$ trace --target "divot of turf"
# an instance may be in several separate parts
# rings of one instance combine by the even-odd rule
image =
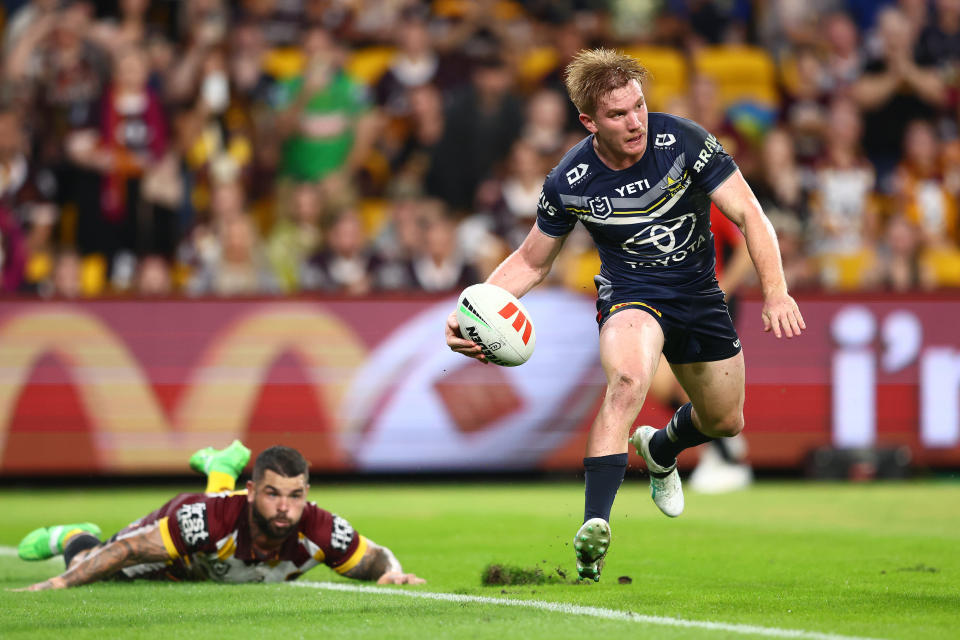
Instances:
[[[574,581],[566,580],[566,574],[561,568],[557,567],[554,573],[547,573],[539,567],[528,568],[496,563],[492,563],[485,568],[481,576],[481,583],[486,586],[561,584],[570,584]]]

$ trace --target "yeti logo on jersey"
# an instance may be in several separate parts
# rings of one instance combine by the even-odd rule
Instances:
[[[539,208],[544,211],[550,216],[554,216],[557,214],[557,210],[547,199],[543,191],[541,191],[538,204]]]
[[[331,546],[335,549],[346,551],[353,539],[354,535],[354,530],[348,521],[338,516],[334,516],[331,534]]]
[[[675,143],[676,139],[673,134],[665,133],[661,133],[656,136],[654,144],[655,147],[664,148],[671,147]]]
[[[574,168],[566,172],[566,175],[568,182],[571,186],[575,184],[585,177],[589,169],[589,165],[585,163],[580,163]]]
[[[589,201],[591,212],[594,217],[600,219],[606,219],[612,212],[612,207],[610,199],[605,196],[591,198]]]
[[[696,213],[687,213],[674,220],[668,221],[662,224],[651,224],[622,244],[625,251],[645,259],[656,259],[661,257],[665,254],[671,254],[686,246],[694,232],[696,221]],[[686,252],[683,252],[683,258],[678,258],[678,262],[686,258]]]
[[[183,540],[190,547],[196,547],[198,542],[208,540],[209,538],[206,509],[206,503],[183,504],[176,512],[176,517]]]

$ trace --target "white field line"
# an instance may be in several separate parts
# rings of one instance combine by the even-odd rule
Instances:
[[[459,603],[521,607],[565,614],[635,622],[643,624],[699,629],[778,638],[795,638],[807,640],[873,640],[877,639],[801,630],[707,621],[687,620],[678,618],[644,615],[628,611],[537,600],[515,599],[419,591],[411,588],[401,589],[347,584],[303,581],[287,583],[293,587],[310,588],[337,591],[367,593],[381,595],[401,596]]]
[[[367,593],[379,595],[400,596],[466,604],[483,604],[529,608],[559,613],[674,627],[692,628],[778,638],[794,638],[806,640],[875,640],[879,639],[801,630],[707,621],[688,620],[677,618],[645,615],[627,611],[537,600],[515,599],[420,591],[409,588],[405,589],[334,583],[302,581],[288,583],[288,586],[336,591]],[[0,546],[0,556],[13,557],[17,556],[17,548]]]

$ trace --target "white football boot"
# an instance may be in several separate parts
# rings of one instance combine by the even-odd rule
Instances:
[[[650,426],[640,426],[630,438],[630,443],[634,445],[638,453],[645,460],[650,478],[651,497],[660,510],[669,517],[678,517],[684,510],[684,497],[676,462],[668,468],[663,467],[653,460],[649,450],[649,441],[658,430]]]
[[[593,518],[588,520],[580,527],[574,539],[574,544],[577,560],[576,564],[579,579],[592,579],[596,581],[600,581],[600,575],[612,537],[609,523],[601,518]]]

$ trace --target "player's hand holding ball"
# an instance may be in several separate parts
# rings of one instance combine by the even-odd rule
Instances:
[[[519,300],[506,290],[491,284],[481,283],[469,287],[460,294],[456,310],[447,318],[445,331],[447,344],[454,351],[485,362],[491,362],[503,366],[517,366],[527,361],[532,355],[536,341],[536,335],[528,312]]]

